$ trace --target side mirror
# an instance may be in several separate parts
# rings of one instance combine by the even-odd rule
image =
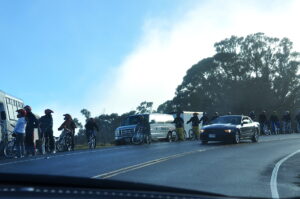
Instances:
[[[6,120],[6,116],[5,111],[1,111],[0,115],[1,113],[1,120]]]
[[[151,120],[150,124],[154,124],[155,122],[155,120]]]

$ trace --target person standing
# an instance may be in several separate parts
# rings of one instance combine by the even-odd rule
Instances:
[[[198,113],[193,113],[193,118],[192,116],[188,122],[187,120],[187,124],[190,124],[188,123],[192,122],[192,130],[194,134],[196,140],[199,140],[200,136],[199,127],[200,121],[198,117]]]
[[[31,107],[27,105],[24,108],[27,114],[26,113],[27,126],[26,124],[25,135],[25,146],[27,154],[27,155],[31,155],[34,156],[35,154],[34,134],[34,129],[37,128],[38,128],[38,121],[36,117],[32,112],[32,111]]]
[[[202,126],[203,126],[207,125],[209,121],[208,115],[205,111],[203,114],[203,115],[200,120],[200,124],[202,121]]]
[[[261,129],[261,132],[265,134],[267,133],[266,130],[267,132],[267,127],[266,129],[267,125],[267,120],[266,111],[262,111],[260,115],[259,116],[259,121]]]
[[[297,128],[297,133],[300,133],[300,110],[297,115],[295,117]]]
[[[52,115],[53,111],[49,109],[47,109],[43,112],[46,114],[39,119],[39,124],[41,131],[41,132],[45,139],[45,145],[46,153],[54,153],[55,151],[54,141],[53,130],[53,120]]]
[[[277,115],[276,111],[273,111],[272,115],[270,116],[271,128],[273,134],[277,134],[279,129],[280,127],[279,119]],[[276,130],[277,128],[278,130]]]
[[[74,150],[75,143],[74,142],[75,128],[77,128],[75,123],[72,118],[70,114],[64,114],[63,117],[64,115],[64,120],[65,120],[62,124],[58,129],[58,130],[62,130],[65,129],[69,131],[70,131],[71,135],[71,149]]]
[[[184,139],[184,127],[183,129],[184,124],[184,120],[182,119],[180,115],[182,114],[179,112],[178,112],[176,117],[173,122],[174,124],[175,122],[176,131],[178,138],[179,141],[183,141]]]
[[[14,158],[20,157],[18,158],[24,157],[25,149],[24,143],[25,133],[26,124],[27,122],[25,116],[26,116],[26,112],[24,109],[20,109],[16,111],[18,113],[17,116],[18,119],[15,127],[13,131],[16,137],[17,156],[17,157]]]
[[[90,138],[92,136],[94,136],[96,140],[96,131],[99,131],[98,125],[96,123],[94,118],[89,118],[86,123],[85,126],[87,139],[88,143]],[[96,146],[96,141],[95,143],[95,148]]]

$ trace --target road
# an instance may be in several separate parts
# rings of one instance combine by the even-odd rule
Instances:
[[[273,170],[277,162],[288,155],[300,149],[300,134],[294,134],[290,135],[263,136],[258,143],[244,142],[237,145],[232,145],[220,143],[211,143],[207,145],[202,145],[197,141],[189,141],[178,143],[170,143],[162,142],[149,145],[133,146],[119,146],[94,150],[78,151],[38,157],[0,161],[0,172],[5,172],[39,174],[60,175],[76,176],[92,178],[103,178],[171,186],[192,189],[201,190],[235,196],[244,196],[271,197],[271,193],[270,182]],[[277,183],[278,192],[280,197],[288,197],[300,195],[300,188],[296,183],[300,183],[298,179],[299,173],[300,155],[296,154],[281,165],[278,172]],[[299,164],[295,164],[297,160]]]

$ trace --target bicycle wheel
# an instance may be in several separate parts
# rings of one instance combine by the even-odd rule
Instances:
[[[15,143],[13,141],[9,141],[4,148],[4,154],[6,158],[12,158],[16,156],[16,154]]]
[[[136,145],[142,144],[143,141],[142,136],[140,133],[136,133],[132,138],[132,143]]]
[[[67,151],[71,151],[72,149],[72,139],[70,135],[66,135],[65,140],[65,150]]]
[[[95,149],[96,147],[96,138],[94,136],[90,136],[89,141],[88,145],[89,143],[89,149]]]

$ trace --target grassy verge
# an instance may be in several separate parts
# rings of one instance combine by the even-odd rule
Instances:
[[[84,145],[75,145],[75,150],[82,150],[89,149],[88,145],[86,144]],[[114,144],[97,144],[96,148],[98,149],[99,148],[105,148],[115,146]]]

